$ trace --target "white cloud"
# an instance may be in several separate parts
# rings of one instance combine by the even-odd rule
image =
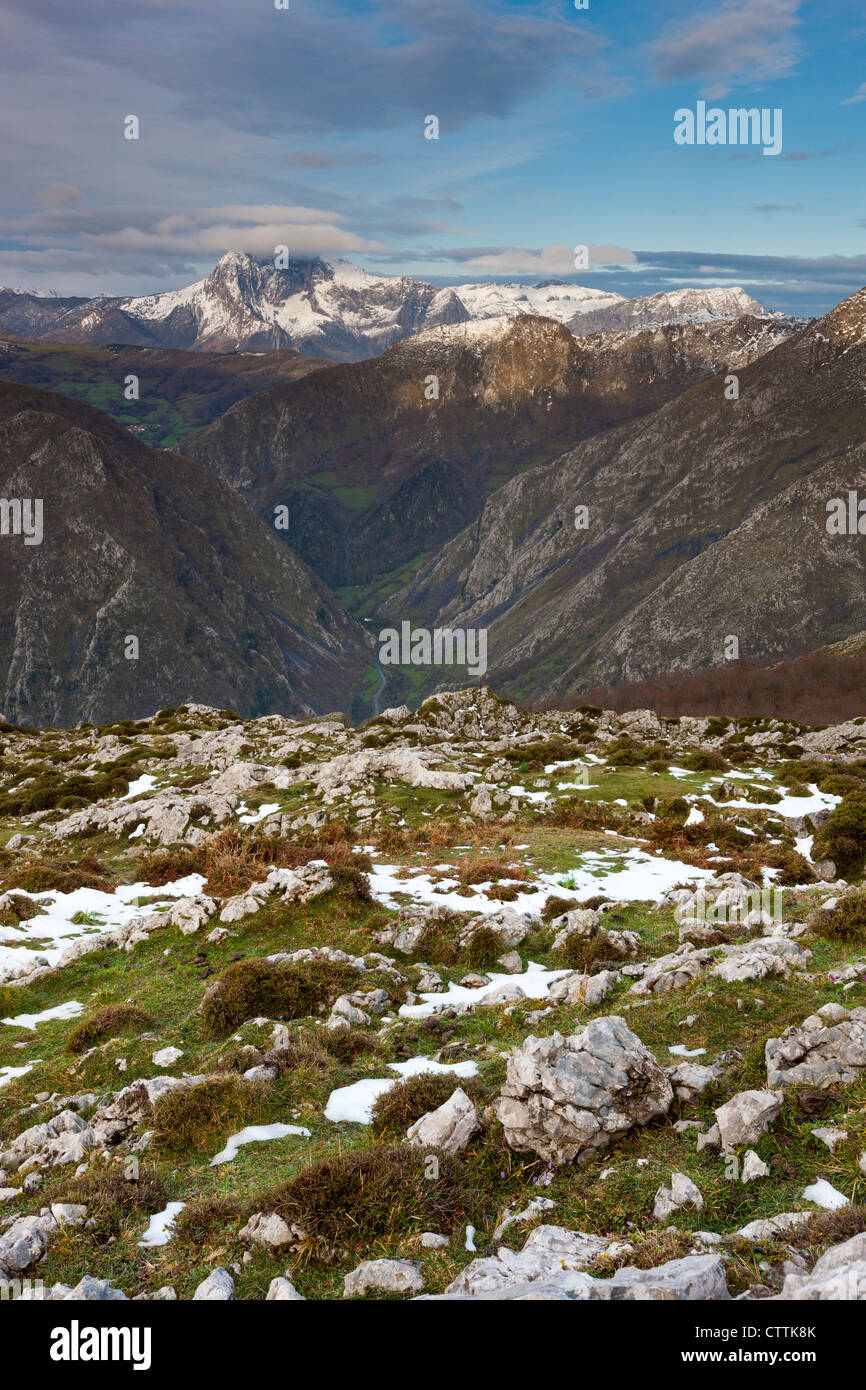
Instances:
[[[856,92],[850,97],[844,100],[841,104],[845,105],[852,104],[857,104],[866,101],[866,82],[860,84]]]
[[[660,81],[679,82],[692,79],[703,82],[700,95],[712,99],[720,98],[737,86],[758,85],[790,75],[799,55],[799,46],[793,33],[801,0],[729,0],[723,5],[694,15],[684,22],[671,25],[650,47],[654,77]]]

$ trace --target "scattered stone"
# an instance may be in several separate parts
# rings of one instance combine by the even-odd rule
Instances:
[[[270,1283],[266,1297],[266,1301],[306,1301],[302,1295],[297,1291],[287,1274],[285,1277],[276,1277]]]
[[[239,1239],[249,1242],[276,1248],[291,1242],[293,1238],[289,1225],[275,1212],[254,1214],[239,1232]]]
[[[758,1154],[754,1150],[748,1149],[744,1157],[741,1173],[741,1182],[746,1183],[769,1176],[770,1172],[769,1166],[761,1160]]]
[[[193,1301],[228,1301],[233,1298],[234,1286],[234,1277],[223,1267],[217,1267],[197,1287],[193,1296]]]
[[[403,1260],[378,1259],[363,1262],[344,1277],[344,1297],[363,1295],[371,1291],[378,1291],[390,1293],[418,1293],[425,1287],[425,1281],[420,1269],[416,1264]]]
[[[412,1125],[407,1132],[408,1142],[417,1147],[437,1150],[452,1155],[464,1150],[481,1127],[475,1106],[463,1090],[458,1087],[447,1101],[433,1111],[427,1113]]]
[[[723,1149],[728,1150],[744,1143],[753,1144],[760,1139],[781,1112],[784,1097],[781,1091],[760,1091],[752,1090],[738,1093],[728,1102],[716,1109],[715,1113]]]

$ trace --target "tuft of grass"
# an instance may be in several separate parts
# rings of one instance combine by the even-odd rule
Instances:
[[[106,1040],[140,1030],[153,1021],[144,1010],[134,1005],[121,1004],[107,1006],[101,1009],[94,1015],[78,1024],[70,1033],[67,1039],[66,1048],[69,1053],[79,1054]]]
[[[162,1151],[180,1156],[218,1139],[223,1139],[232,1131],[243,1127],[258,1111],[261,1099],[259,1089],[234,1074],[215,1075],[189,1089],[173,1091],[159,1097],[154,1108],[153,1125],[155,1143]]]
[[[488,1088],[477,1078],[466,1078],[440,1073],[422,1073],[407,1078],[380,1095],[373,1106],[371,1128],[374,1135],[395,1134],[404,1135],[409,1127],[424,1115],[444,1104],[459,1087],[477,1104],[485,1103],[489,1096]]]
[[[347,1246],[381,1237],[412,1234],[428,1229],[451,1232],[459,1225],[471,1205],[472,1191],[458,1163],[445,1155],[436,1155],[435,1177],[423,1151],[398,1145],[378,1145],[366,1150],[349,1151],[332,1158],[323,1158],[303,1169],[289,1181],[259,1198],[260,1209],[275,1210],[290,1224],[297,1224],[312,1240]]]
[[[358,982],[357,972],[347,965],[327,960],[296,962],[270,962],[265,959],[252,959],[229,965],[219,978],[208,990],[201,1005],[201,1012],[207,1029],[213,1036],[224,1036],[251,1017],[261,1016],[281,1020],[301,1018],[313,1014],[323,1005],[331,1003],[341,994],[350,991]]]

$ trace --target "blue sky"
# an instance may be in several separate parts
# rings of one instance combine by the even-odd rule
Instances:
[[[66,293],[145,293],[199,279],[228,248],[268,256],[281,243],[298,255],[344,256],[376,271],[455,284],[463,280],[565,278],[634,295],[691,284],[742,284],[770,307],[817,314],[866,282],[866,17],[861,0],[733,0],[720,4],[592,0],[580,11],[571,0],[293,0],[281,11],[270,0],[39,0],[0,0],[0,111],[5,137],[0,155],[0,284]],[[712,106],[782,109],[783,152],[765,157],[760,148],[674,144],[674,113],[703,100]],[[571,247],[591,246],[590,269],[574,272]],[[139,116],[140,140],[123,140],[127,114]],[[428,114],[439,119],[439,140],[423,138]]]

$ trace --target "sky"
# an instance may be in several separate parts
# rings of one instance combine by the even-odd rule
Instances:
[[[580,10],[572,0],[79,0],[0,0],[0,285],[59,294],[144,294],[200,280],[227,249],[271,258],[282,244],[296,257],[346,258],[377,274],[409,274],[436,283],[557,278],[636,296],[692,285],[741,285],[768,307],[804,315],[824,312],[866,282],[866,8],[861,0],[664,0],[591,0]],[[781,112],[782,151],[764,155],[762,145],[676,143],[677,112],[698,112],[701,101],[709,111],[742,108]],[[589,247],[589,268],[574,270],[574,247]],[[138,140],[124,138],[129,115],[138,118]]]

